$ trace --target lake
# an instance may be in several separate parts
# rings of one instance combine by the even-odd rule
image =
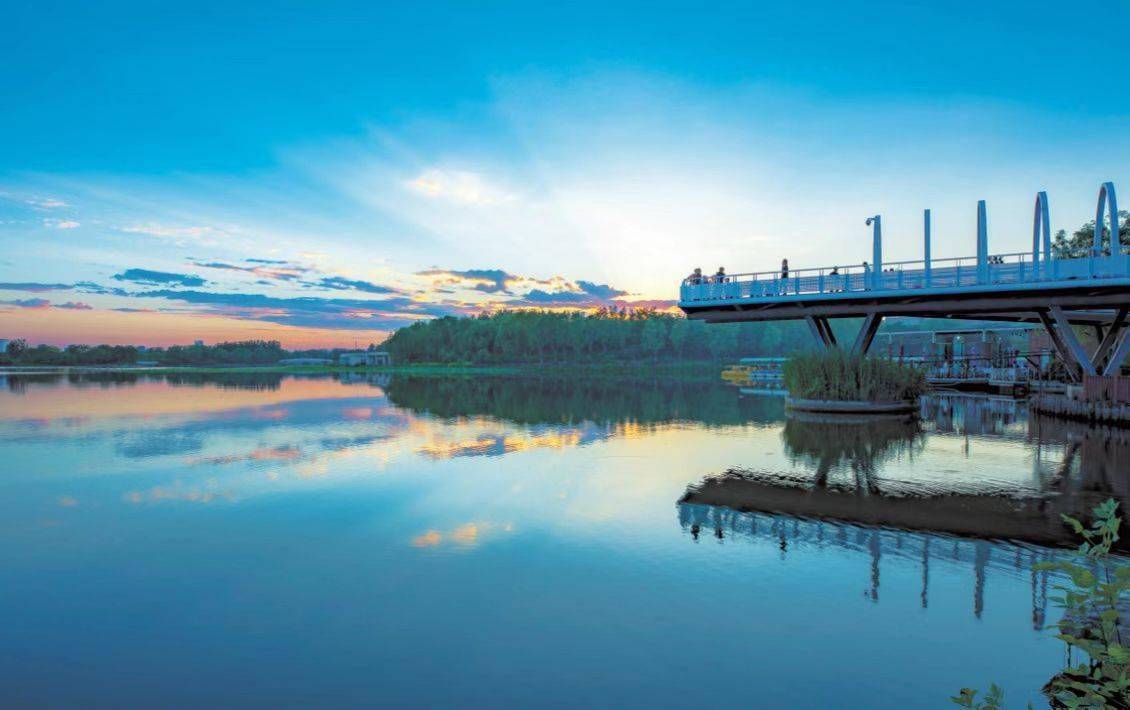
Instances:
[[[470,377],[96,374],[0,375],[0,615],[0,706],[335,706],[944,707],[961,686],[1003,685],[1009,706],[1023,706],[1062,665],[1063,647],[1041,625],[1055,620],[1050,579],[1030,568],[1072,542],[1057,519],[1109,495],[1129,499],[1130,436],[1031,416],[1022,402],[957,396],[927,398],[918,422],[788,419],[780,395],[748,394],[711,382]]]

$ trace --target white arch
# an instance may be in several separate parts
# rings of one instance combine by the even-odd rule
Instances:
[[[1101,252],[1101,234],[1105,214],[1104,210],[1108,207],[1111,223],[1111,256],[1121,255],[1121,246],[1119,234],[1118,214],[1115,190],[1112,182],[1104,182],[1100,188],[1097,205],[1092,250],[1092,254],[1097,255]]]
[[[1036,195],[1034,209],[1032,252],[1033,275],[1038,279],[1041,269],[1041,243],[1043,250],[1043,255],[1042,259],[1045,263],[1051,260],[1051,241],[1048,199],[1046,191],[1039,191]]]

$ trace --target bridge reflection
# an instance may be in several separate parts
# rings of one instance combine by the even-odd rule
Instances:
[[[911,560],[920,565],[922,606],[928,605],[931,565],[940,561],[967,566],[974,575],[973,613],[979,617],[983,611],[986,574],[994,568],[1031,576],[1033,626],[1043,626],[1048,577],[1030,571],[1033,564],[1067,552],[1078,541],[1061,520],[1061,514],[1081,515],[1111,496],[1130,508],[1130,432],[1032,416],[1028,417],[1023,404],[1007,400],[961,399],[929,399],[919,420],[850,420],[789,418],[781,432],[784,449],[794,466],[789,471],[731,468],[690,485],[678,503],[679,524],[692,538],[743,539],[774,544],[783,556],[799,546],[834,547],[868,555],[871,567],[867,597],[879,601],[880,563],[885,558]],[[1010,483],[1006,480],[972,481],[966,476],[925,476],[917,473],[916,458],[925,456],[933,436],[1013,440],[1031,450],[1033,477]],[[910,465],[884,467],[894,458]]]
[[[984,613],[987,573],[993,570],[1029,576],[1031,585],[1031,619],[1034,630],[1042,629],[1046,624],[1048,573],[1032,570],[1035,563],[1049,560],[1062,553],[1047,548],[941,535],[932,533],[871,527],[833,520],[810,519],[781,514],[735,510],[727,507],[689,502],[685,499],[678,504],[679,525],[696,541],[706,534],[720,540],[728,539],[769,542],[778,548],[782,558],[798,547],[832,547],[866,555],[870,562],[869,586],[863,593],[875,603],[880,599],[882,559],[889,558],[919,563],[921,572],[920,606],[928,609],[931,565],[945,564],[966,567],[972,571],[974,579],[972,610],[977,619]]]

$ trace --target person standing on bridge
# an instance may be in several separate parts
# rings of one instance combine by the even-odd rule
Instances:
[[[781,267],[781,279],[789,279],[789,267],[787,259],[783,259]]]
[[[723,267],[720,266],[717,272],[714,276],[715,282],[721,284],[727,282],[727,278]]]
[[[695,268],[693,272],[686,280],[690,285],[701,285],[703,281],[702,268]]]

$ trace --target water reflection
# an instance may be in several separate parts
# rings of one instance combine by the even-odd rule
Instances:
[[[1130,433],[1105,427],[1093,427],[1040,416],[1025,422],[1020,402],[966,398],[926,400],[927,428],[915,420],[789,417],[781,432],[785,452],[800,465],[800,473],[761,470],[738,466],[708,477],[688,488],[683,502],[719,505],[743,511],[778,512],[793,515],[990,538],[1013,539],[1048,545],[1072,546],[1077,543],[1061,522],[1060,514],[1081,515],[1109,496],[1130,503]],[[931,437],[975,435],[989,440],[1020,439],[1033,445],[1028,456],[1033,474],[1026,480],[1003,484],[993,477],[917,476],[915,456],[923,453]],[[971,457],[968,447],[963,447],[962,456]]]
[[[835,468],[846,465],[852,471],[854,489],[871,493],[879,493],[875,475],[877,467],[889,457],[906,455],[913,459],[913,453],[924,446],[925,438],[917,419],[910,417],[863,417],[848,415],[810,415],[796,412],[786,420],[782,433],[786,452],[794,459],[807,461],[814,469],[812,485],[819,488],[827,487],[829,474]]]
[[[395,704],[533,706],[548,696],[577,707],[628,694],[646,707],[668,705],[679,689],[663,686],[688,669],[682,636],[687,618],[702,614],[704,589],[732,632],[713,639],[714,661],[696,666],[696,699],[718,707],[739,703],[753,683],[773,707],[831,706],[909,707],[985,676],[1001,680],[1020,699],[1058,669],[1061,653],[1031,628],[1043,619],[1046,580],[1030,578],[1029,563],[1054,550],[994,541],[1000,536],[1058,545],[1057,511],[1109,491],[1124,491],[1125,436],[1030,418],[1021,404],[961,398],[927,399],[919,422],[786,421],[780,397],[742,397],[714,382],[522,377],[248,377],[243,373],[193,377],[130,373],[125,376],[16,376],[0,392],[0,614],[10,620],[0,681],[31,698],[80,704],[64,694],[96,680],[109,699],[139,706],[131,679],[147,677],[163,692],[197,692],[195,705],[213,704],[232,690],[191,683],[195,677],[254,679],[263,693],[292,682],[259,704],[294,704],[296,698],[330,698],[347,686],[368,702],[376,682]],[[818,646],[844,662],[825,670],[818,688],[797,657]],[[583,695],[561,677],[603,678],[599,691]],[[41,661],[63,649],[72,655],[40,683]],[[256,675],[278,648],[269,683]],[[884,639],[860,655],[863,637]],[[671,521],[671,501],[680,500],[678,526]],[[850,665],[865,654],[867,669]],[[170,669],[192,672],[169,680]]]
[[[522,424],[568,423],[586,421],[601,423],[664,423],[683,420],[712,425],[735,425],[778,421],[784,414],[784,400],[780,398],[735,398],[732,391],[711,381],[645,379],[641,380],[592,378],[470,377],[446,378],[410,376],[396,376],[388,383],[387,393],[393,403],[416,414],[428,414],[447,419],[485,415]]]
[[[986,581],[991,570],[1028,575],[1031,585],[1031,620],[1033,629],[1042,630],[1046,624],[1048,572],[1035,572],[1033,565],[1053,558],[1058,553],[1041,547],[1008,544],[981,539],[950,537],[928,533],[864,526],[832,520],[802,518],[777,514],[739,511],[725,507],[681,501],[678,506],[679,525],[696,542],[705,533],[720,541],[727,539],[769,543],[779,550],[780,558],[784,560],[792,549],[803,546],[818,548],[832,547],[854,553],[856,559],[867,559],[869,584],[863,594],[874,603],[880,601],[881,563],[884,557],[917,563],[921,569],[920,604],[924,610],[929,606],[931,564],[965,570],[974,580],[970,609],[976,618],[981,618],[985,607]]]

